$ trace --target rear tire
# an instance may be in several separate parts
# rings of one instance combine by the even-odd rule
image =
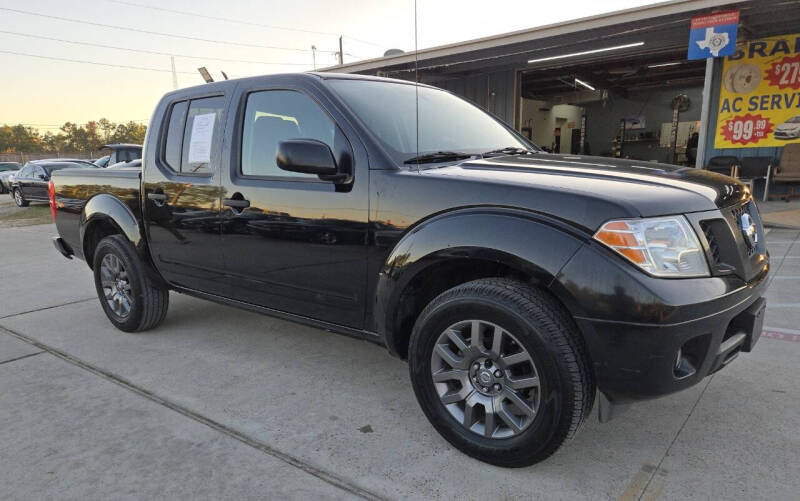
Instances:
[[[417,399],[430,422],[445,439],[461,451],[484,462],[505,467],[524,467],[546,459],[575,434],[590,412],[594,401],[595,389],[593,376],[577,326],[562,305],[544,291],[514,280],[494,278],[465,283],[442,293],[425,308],[416,321],[409,345],[410,376]]]
[[[29,206],[29,202],[28,201],[24,199],[24,197],[21,192],[18,188],[14,188],[12,192],[12,195],[17,206],[20,207],[25,207]]]
[[[169,302],[169,291],[155,284],[147,275],[143,264],[130,243],[122,235],[111,235],[101,240],[97,246],[93,261],[94,278],[98,297],[107,316],[114,326],[125,332],[137,332],[151,329],[159,325],[165,319]]]

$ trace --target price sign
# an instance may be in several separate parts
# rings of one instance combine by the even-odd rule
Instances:
[[[751,40],[739,45],[733,55],[725,58],[722,70],[714,146],[719,149],[761,147],[781,147],[791,143],[800,143],[800,34],[776,36],[761,40]]]
[[[795,90],[800,89],[800,54],[793,57],[785,57],[781,60],[772,64],[771,68],[767,71],[767,77],[771,85],[781,89],[791,88]]]
[[[746,114],[726,121],[722,127],[722,133],[726,140],[734,144],[748,145],[749,144],[756,144],[760,141],[767,138],[772,129],[773,125],[768,118],[757,115]]]

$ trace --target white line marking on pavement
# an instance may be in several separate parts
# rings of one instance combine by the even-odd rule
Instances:
[[[773,327],[765,326],[764,328],[763,326],[763,331],[773,331],[782,333],[793,334],[800,334],[800,330],[793,329],[787,328]]]

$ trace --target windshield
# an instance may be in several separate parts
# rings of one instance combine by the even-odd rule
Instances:
[[[795,116],[785,121],[787,122],[784,123],[791,124],[795,124],[800,123],[800,115],[796,116]]]
[[[437,89],[409,84],[362,80],[332,79],[329,83],[361,120],[380,141],[390,155],[400,164],[416,156],[439,152],[454,152],[476,154],[509,147],[531,149],[530,145],[483,110],[447,92]],[[417,120],[417,89],[419,101],[419,119]]]
[[[9,171],[15,171],[20,169],[20,166],[17,164],[0,164],[0,172]]]

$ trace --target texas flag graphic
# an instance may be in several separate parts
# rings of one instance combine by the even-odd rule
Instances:
[[[739,17],[739,10],[719,12],[706,15],[693,17],[691,21],[690,32],[690,38],[688,50],[688,59],[703,59],[711,57],[720,57],[733,55],[735,50]]]

